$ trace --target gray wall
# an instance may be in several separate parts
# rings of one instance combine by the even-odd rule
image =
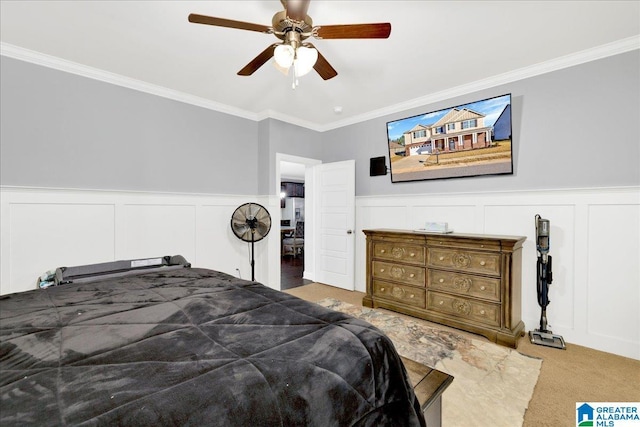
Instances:
[[[260,149],[261,157],[261,162],[265,162],[268,168],[261,169],[261,173],[259,187],[259,194],[273,194],[276,188],[275,177],[275,154],[279,153],[306,158],[322,160],[323,153],[322,142],[322,134],[312,130],[277,120],[272,119],[268,119],[261,122],[260,131],[261,136],[268,134],[267,141],[261,141],[265,146],[261,145]]]
[[[271,194],[275,186],[275,152],[328,161],[356,159],[356,195],[371,195],[599,187],[640,185],[640,131],[640,54],[634,51],[546,74],[322,133],[272,119],[256,122],[5,57],[0,57],[1,98],[0,147],[0,181],[1,185],[226,194]],[[369,157],[387,155],[386,122],[498,95],[512,93],[514,175],[488,176],[391,184],[390,176],[369,177]]]
[[[595,61],[398,113],[326,132],[322,136],[323,162],[356,159],[356,196],[376,195],[571,188],[584,188],[640,185],[640,51],[631,52]],[[512,93],[513,166],[515,174],[411,182],[391,183],[390,175],[369,177],[369,157],[386,156],[389,165],[386,134],[386,122],[451,107],[506,93]]]
[[[275,159],[271,158],[269,141],[270,135],[270,125],[271,119],[266,119],[259,122],[258,127],[258,158],[262,160],[258,162],[258,194],[263,195],[272,194],[274,186],[270,184],[271,177],[275,173],[271,173],[272,165]],[[270,159],[267,161],[263,160],[265,159]]]
[[[257,194],[258,180],[258,123],[248,120],[102,82],[12,59],[2,56],[0,62],[1,93],[0,152],[0,181],[2,185],[46,187],[224,194]]]

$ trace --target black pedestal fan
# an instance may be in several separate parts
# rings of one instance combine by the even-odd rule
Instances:
[[[271,218],[269,212],[262,206],[256,203],[245,203],[237,208],[234,212],[231,218],[231,228],[234,234],[240,239],[251,244],[251,280],[255,281],[254,243],[263,239],[269,233],[271,226]]]

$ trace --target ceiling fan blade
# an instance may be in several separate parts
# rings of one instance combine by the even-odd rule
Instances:
[[[275,43],[269,46],[250,62],[236,74],[243,76],[247,76],[251,75],[263,65],[271,58],[274,56],[275,47],[279,44]]]
[[[291,19],[297,21],[302,21],[306,18],[307,12],[309,5],[309,0],[284,0],[282,2],[284,7],[286,11],[286,15]]]
[[[347,39],[370,38],[388,38],[391,31],[391,23],[372,23],[370,24],[356,24],[338,25],[318,26],[314,27],[313,36],[319,39]]]
[[[316,72],[325,80],[328,80],[334,77],[338,74],[336,70],[332,67],[326,59],[318,50],[313,44],[309,43],[305,43],[304,46],[310,47],[316,49],[318,52],[318,57],[316,62],[313,67]]]
[[[189,22],[224,27],[231,28],[254,31],[265,33],[270,33],[273,31],[272,27],[263,25],[245,22],[213,17],[191,13],[188,17]]]

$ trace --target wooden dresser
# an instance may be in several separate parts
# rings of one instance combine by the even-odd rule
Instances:
[[[423,233],[404,230],[377,229],[364,231],[367,241],[366,294],[362,304],[367,307],[380,307],[482,335],[495,342],[515,348],[519,339],[524,333],[524,325],[521,319],[521,249],[526,237],[452,233],[448,234]]]

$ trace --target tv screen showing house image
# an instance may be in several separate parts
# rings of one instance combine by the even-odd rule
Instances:
[[[503,174],[513,174],[512,153],[511,94],[503,95],[445,109],[405,118],[387,123],[387,131],[391,176],[392,182],[396,182]]]

